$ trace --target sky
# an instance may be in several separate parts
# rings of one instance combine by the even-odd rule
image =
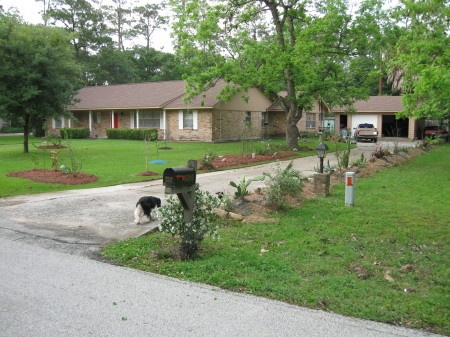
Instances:
[[[38,13],[43,10],[43,3],[32,0],[0,0],[0,4],[6,10],[11,7],[16,7],[25,21],[34,24],[43,23],[42,16]],[[173,52],[173,48],[169,30],[164,31],[160,30],[153,33],[152,48],[166,52]],[[159,0],[136,0],[137,4],[143,5],[147,3],[157,3],[162,2]],[[391,7],[398,4],[399,0],[385,0],[385,7]],[[146,45],[145,41],[139,41],[139,44]],[[103,4],[107,4],[109,0],[102,0]],[[360,0],[350,0],[356,4]]]
[[[17,8],[20,14],[25,21],[32,24],[36,24],[43,23],[43,21],[40,13],[43,9],[43,2],[37,2],[34,0],[0,0],[0,6],[1,4],[6,11],[11,7]],[[153,35],[153,41],[152,47],[158,50],[166,52],[172,52],[173,50],[172,44],[169,32],[161,30],[159,31],[155,31]],[[154,0],[138,0],[137,3],[141,5],[148,3],[156,3],[161,2]],[[103,4],[107,4],[108,0],[103,0]],[[145,41],[140,42],[140,44],[145,45]]]

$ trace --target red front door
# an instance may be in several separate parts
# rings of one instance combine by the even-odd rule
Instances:
[[[114,113],[113,128],[118,128],[118,113]]]

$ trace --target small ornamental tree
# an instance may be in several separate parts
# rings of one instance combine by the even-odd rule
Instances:
[[[161,230],[174,236],[178,234],[181,238],[180,254],[182,260],[186,260],[192,258],[197,251],[200,243],[207,235],[212,236],[216,236],[219,220],[218,216],[213,211],[222,206],[222,201],[214,195],[209,192],[200,190],[198,187],[195,191],[195,198],[193,215],[193,219],[192,223],[186,223],[183,219],[183,208],[178,199],[174,195],[170,195],[167,199],[167,204],[156,211],[156,216],[162,219],[160,224]]]

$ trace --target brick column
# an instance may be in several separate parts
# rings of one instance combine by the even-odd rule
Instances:
[[[329,195],[330,185],[330,174],[324,173],[316,173],[314,176],[314,187],[313,191],[315,195],[322,196],[327,196]]]

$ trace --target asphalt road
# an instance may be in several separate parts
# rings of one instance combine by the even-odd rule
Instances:
[[[281,336],[285,337],[294,336],[348,336],[382,337],[387,336],[433,336],[427,333],[294,306],[253,296],[234,293],[203,285],[191,283],[99,262],[79,256],[63,253],[17,240],[12,237],[6,238],[1,232],[0,243],[0,336],[10,337],[113,336],[227,336]]]
[[[0,336],[179,336],[412,336],[434,336],[424,332],[361,320],[236,293],[116,266],[101,260],[97,253],[101,246],[112,240],[136,236],[153,228],[155,223],[137,227],[133,222],[134,204],[141,195],[164,195],[161,181],[86,190],[58,192],[0,199]],[[228,191],[228,181],[261,174],[265,170],[270,170],[271,164],[252,168],[198,175],[198,180],[203,188],[213,191]],[[296,159],[294,165],[307,176],[314,173],[317,157]],[[351,156],[358,158],[361,152],[373,152],[373,144],[361,144]]]

